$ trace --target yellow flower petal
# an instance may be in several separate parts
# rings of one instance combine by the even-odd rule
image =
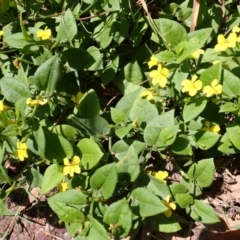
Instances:
[[[169,206],[172,210],[176,210],[176,204],[172,202],[170,204],[169,202]]]
[[[236,33],[230,33],[230,34],[227,39],[227,47],[231,47],[232,48],[236,46],[237,37]]]
[[[70,166],[67,166],[63,167],[63,173],[64,175],[68,175],[69,174],[71,169]]]
[[[151,67],[156,66],[158,65],[158,60],[155,56],[151,56],[150,61],[148,63],[149,68],[153,68]]]
[[[234,26],[232,30],[233,33],[237,33],[240,32],[240,28],[238,26]]]
[[[215,133],[217,133],[221,130],[220,129],[219,125],[215,125],[211,127],[210,130],[211,131]]]
[[[169,203],[171,196],[169,195],[167,195],[165,199],[166,202]]]
[[[72,164],[77,165],[80,163],[80,158],[78,156],[74,156],[72,160]]]
[[[59,192],[63,192],[67,190],[68,188],[68,183],[60,183],[58,187],[59,188]]]
[[[0,34],[1,37],[4,33],[1,29]]]
[[[68,158],[64,158],[63,161],[65,166],[69,166],[70,164],[70,163]]]

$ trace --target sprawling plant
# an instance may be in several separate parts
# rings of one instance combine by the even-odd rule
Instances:
[[[47,194],[50,207],[64,223],[69,234],[76,236],[75,240],[86,239],[110,239],[112,235],[117,239],[129,235],[130,231],[149,222],[159,232],[177,232],[189,218],[208,224],[219,222],[218,217],[212,207],[200,200],[203,189],[211,185],[215,174],[214,157],[234,154],[240,152],[240,73],[239,69],[240,23],[239,9],[235,7],[237,1],[227,1],[227,9],[212,1],[180,1],[82,0],[20,1],[0,1],[1,42],[0,59],[1,70],[0,89],[0,153],[1,215],[6,212],[4,202],[14,189],[41,187],[41,195]],[[19,166],[17,174],[9,174],[8,169],[13,164]]]

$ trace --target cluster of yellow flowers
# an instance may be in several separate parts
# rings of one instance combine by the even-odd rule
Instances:
[[[194,75],[191,80],[187,79],[183,80],[181,84],[182,86],[182,92],[189,92],[187,93],[191,96],[195,96],[196,95],[198,91],[202,89],[202,82],[199,80],[197,80],[197,76],[195,75]],[[206,86],[203,88],[203,92],[206,96],[207,97],[211,97],[215,95],[220,95],[222,92],[222,85],[220,84],[218,84],[218,80],[216,79],[214,79],[211,83],[211,85],[210,86]]]
[[[240,32],[240,28],[238,26],[234,26],[232,30],[232,31],[226,39],[223,34],[218,35],[217,42],[219,42],[215,45],[214,50],[217,52],[224,51],[228,48],[233,48],[237,45],[236,44],[240,42],[240,36],[239,36],[236,34]]]
[[[158,59],[154,56],[153,55],[150,59],[150,61],[148,63],[149,68],[152,68],[153,66],[157,66],[157,70],[152,70],[149,74],[149,75],[152,79],[152,83],[153,85],[160,84],[158,85],[162,88],[166,87],[168,81],[167,78],[169,75],[169,70],[166,68],[165,68],[163,63],[158,62]]]
[[[63,161],[64,165],[63,169],[63,173],[64,175],[68,175],[68,173],[70,177],[73,177],[74,175],[74,173],[80,174],[81,173],[81,169],[79,165],[80,163],[80,158],[78,156],[74,156],[70,162],[68,158],[64,158]],[[68,183],[64,182],[61,182],[58,187],[60,192],[63,192],[67,190],[68,188]]]
[[[14,153],[14,156],[19,158],[20,161],[24,161],[25,160],[23,159],[28,157],[27,151],[27,147],[26,143],[17,142],[17,149]]]
[[[44,30],[41,29],[37,31],[36,36],[42,39],[42,40],[46,40],[50,38],[51,36],[51,29],[48,29],[47,25]]]
[[[79,174],[81,171],[79,164],[80,164],[80,158],[78,156],[74,156],[72,159],[71,163],[68,158],[64,158],[63,160],[64,164],[65,165],[63,169],[63,173],[64,175],[68,175],[68,174],[72,177],[74,176],[74,172],[75,173]]]
[[[30,98],[27,98],[26,103],[28,106],[32,107],[40,105],[43,105],[47,103],[48,101],[48,99],[34,99],[34,100]]]
[[[4,33],[1,29],[0,32],[0,37],[3,36]]]

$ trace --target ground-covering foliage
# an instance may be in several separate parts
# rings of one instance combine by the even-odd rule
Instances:
[[[1,69],[0,90],[0,181],[1,187],[0,216],[10,214],[4,203],[13,190],[24,188],[28,193],[32,188],[41,187],[41,195],[46,195],[48,204],[75,239],[118,239],[128,236],[132,230],[139,228],[147,223],[160,232],[177,232],[189,218],[206,224],[217,223],[219,219],[213,208],[200,200],[202,191],[213,183],[215,170],[214,161],[216,157],[237,154],[240,150],[240,65],[239,61],[240,31],[240,9],[237,1],[197,1],[189,0],[169,1],[151,0],[147,1],[121,0],[34,0],[16,1],[0,0],[1,41],[0,58]],[[172,178],[174,174],[178,176],[177,180]],[[15,172],[10,171],[15,165]]]

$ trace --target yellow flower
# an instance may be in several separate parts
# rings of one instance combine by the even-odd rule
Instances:
[[[195,75],[194,75],[191,80],[187,79],[183,80],[181,84],[183,86],[182,91],[183,92],[188,92],[190,96],[194,96],[198,93],[196,92],[199,91],[202,87],[202,82],[199,80],[197,80],[197,76]]]
[[[79,168],[80,158],[78,156],[74,156],[71,162],[69,162],[68,158],[65,158],[63,159],[64,163],[63,174],[65,175],[69,174],[72,178],[74,176],[74,172],[75,173],[79,174],[81,171],[80,166]]]
[[[172,214],[172,210],[176,210],[176,204],[174,202],[170,202],[171,197],[169,196],[171,195],[168,195],[165,200],[162,200],[163,203],[167,208],[168,206],[168,210],[165,211],[165,215],[166,217],[170,217]]]
[[[34,100],[30,98],[27,98],[26,103],[28,106],[33,107],[37,105],[43,105],[47,103],[49,101],[46,99],[36,99]]]
[[[202,53],[203,54],[204,54],[204,50],[200,49],[197,50],[189,56],[193,58],[195,59],[198,59]]]
[[[84,94],[82,92],[78,92],[76,96],[73,96],[73,94],[71,100],[75,103],[77,108],[79,108],[80,104],[79,106],[79,101],[83,98]]]
[[[225,39],[224,35],[220,34],[217,39],[219,44],[215,45],[214,50],[217,52],[221,51],[225,51],[228,48],[232,48],[236,46],[237,37],[236,33],[230,33],[227,39]]]
[[[44,30],[41,29],[37,31],[36,36],[42,39],[43,40],[49,39],[51,36],[51,30],[46,26]]]
[[[151,67],[156,66],[158,65],[158,59],[154,56],[153,55],[150,59],[150,61],[148,63],[149,68],[153,68]]]
[[[156,70],[151,71],[149,75],[152,79],[152,84],[154,85],[159,84],[160,86],[160,87],[164,88],[166,86],[167,82],[167,78],[169,74],[169,70],[167,68],[163,68],[162,65],[163,64],[158,64],[158,69]]]
[[[218,80],[216,79],[214,79],[211,84],[211,86],[205,86],[203,89],[203,93],[207,94],[206,95],[206,97],[210,97],[214,95],[218,95],[222,93],[222,85],[220,84],[218,84]]]
[[[0,31],[0,35],[1,37],[4,33],[1,29]]]
[[[0,113],[9,109],[10,108],[2,103],[4,102],[0,100]]]
[[[232,30],[233,33],[237,33],[240,32],[240,28],[238,26],[234,26]]]
[[[59,184],[58,189],[59,187],[59,192],[63,192],[67,190],[68,188],[68,183],[65,183],[63,182]]]
[[[164,182],[165,184],[166,182],[165,178],[169,177],[168,176],[168,172],[166,171],[159,171],[157,172],[152,172],[152,175],[156,178]]]
[[[14,156],[19,158],[20,161],[24,161],[25,160],[23,159],[28,157],[27,151],[27,147],[26,143],[17,142],[17,149],[14,153]]]
[[[143,91],[140,96],[142,97],[146,97],[149,101],[153,99],[156,94],[154,92],[152,88],[149,89],[144,91]]]
[[[205,127],[203,127],[203,130],[206,131],[210,131],[216,133],[217,133],[221,130],[220,129],[219,125],[215,124],[217,125],[212,125],[211,127],[211,123],[208,121],[205,122]]]

